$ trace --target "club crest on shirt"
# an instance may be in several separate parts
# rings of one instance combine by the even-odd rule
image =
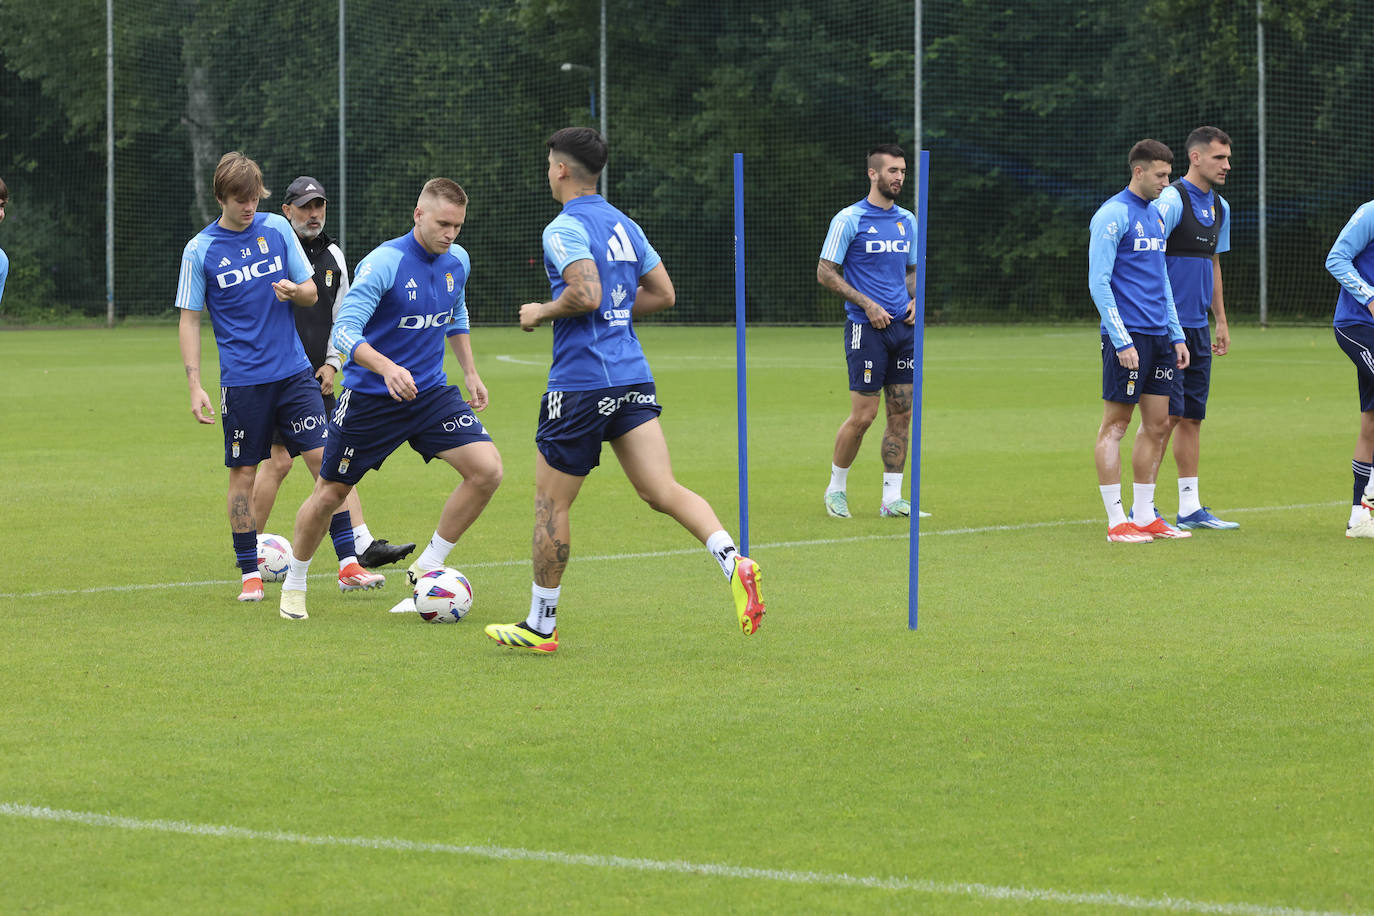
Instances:
[[[259,236],[257,240],[259,251],[263,254],[267,254],[269,250],[267,241],[265,237]]]
[[[899,221],[897,224],[897,228],[900,235],[905,236],[905,228],[904,223]]]
[[[332,287],[333,283],[333,275],[334,273],[332,269],[326,269],[324,277],[324,285],[328,288]]]
[[[446,275],[446,284],[447,292],[452,293],[454,290],[454,280],[452,272],[448,272]]]

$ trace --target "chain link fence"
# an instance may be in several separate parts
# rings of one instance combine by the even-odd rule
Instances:
[[[456,179],[472,197],[461,241],[473,255],[470,309],[476,323],[511,323],[518,303],[548,294],[540,259],[540,229],[558,210],[545,183],[544,139],[566,124],[606,125],[611,148],[607,195],[645,227],[679,287],[679,306],[657,321],[728,322],[733,317],[731,153],[745,153],[749,321],[770,323],[834,323],[840,306],[815,283],[815,264],[830,216],[867,193],[863,154],[880,141],[932,150],[927,308],[931,322],[1096,320],[1086,289],[1087,222],[1098,204],[1125,185],[1128,147],[1148,135],[1174,148],[1178,175],[1186,165],[1182,139],[1196,126],[1213,123],[1233,136],[1233,173],[1223,190],[1233,210],[1232,252],[1222,259],[1232,321],[1325,321],[1337,291],[1323,257],[1347,216],[1370,195],[1371,124],[1360,103],[1374,36],[1374,8],[1355,0],[1220,4],[1181,0],[1022,0],[833,1],[826,4],[604,0],[399,0],[286,5],[256,0],[108,0],[109,29],[88,0],[4,0],[0,26],[11,39],[0,52],[0,174],[11,187],[10,217],[0,231],[12,264],[0,321],[171,317],[180,248],[218,213],[209,180],[220,153],[239,148],[260,162],[273,195],[261,207],[275,210],[290,179],[309,173],[330,191],[328,226],[353,265],[380,241],[407,232],[418,188],[436,174]],[[106,222],[106,140],[113,140],[113,219]],[[106,65],[113,73],[108,119]]]

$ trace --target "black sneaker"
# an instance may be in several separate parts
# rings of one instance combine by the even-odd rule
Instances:
[[[376,538],[358,558],[359,565],[369,569],[397,564],[416,549],[416,544],[412,543],[400,545],[393,545],[384,539]]]

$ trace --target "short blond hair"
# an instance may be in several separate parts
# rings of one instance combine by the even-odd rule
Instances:
[[[254,197],[265,198],[270,196],[270,191],[265,188],[260,167],[255,161],[237,150],[223,154],[214,172],[213,186],[215,198],[221,202],[232,199],[242,199]]]
[[[468,205],[468,198],[463,188],[449,178],[432,178],[423,186],[419,201],[416,205],[421,205],[425,197],[433,197],[455,205],[464,206]]]

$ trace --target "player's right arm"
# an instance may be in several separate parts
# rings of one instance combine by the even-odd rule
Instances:
[[[820,285],[862,309],[873,328],[884,328],[890,323],[891,317],[883,307],[851,285],[842,274],[841,267],[847,250],[858,230],[858,216],[851,206],[836,214],[831,220],[817,265],[817,280]]]
[[[1337,238],[1328,255],[1325,267],[1350,295],[1363,304],[1374,314],[1374,286],[1357,271],[1352,260],[1374,242],[1374,200],[1361,206],[1352,216]]]
[[[418,390],[409,371],[380,352],[366,340],[364,328],[377,309],[382,297],[394,284],[401,255],[398,250],[384,246],[370,253],[359,265],[352,285],[343,299],[331,336],[331,345],[354,362],[382,376],[391,397],[398,401],[415,399]]]
[[[181,261],[175,304],[179,310],[178,340],[190,396],[190,409],[194,418],[201,424],[212,424],[214,420],[214,409],[201,380],[201,314],[205,304],[206,287],[203,266],[203,241],[198,237],[189,241],[184,249]]]
[[[1128,220],[1124,205],[1116,201],[1110,201],[1097,211],[1090,224],[1089,265],[1089,285],[1090,293],[1123,367],[1129,369],[1139,368],[1138,354],[1120,316],[1110,282],[1115,263],[1120,236]]]
[[[845,280],[840,270],[840,264],[821,257],[818,262],[817,279],[822,286],[863,309],[871,325],[876,328],[886,327],[891,322],[891,317],[886,310],[869,297],[860,292]]]

